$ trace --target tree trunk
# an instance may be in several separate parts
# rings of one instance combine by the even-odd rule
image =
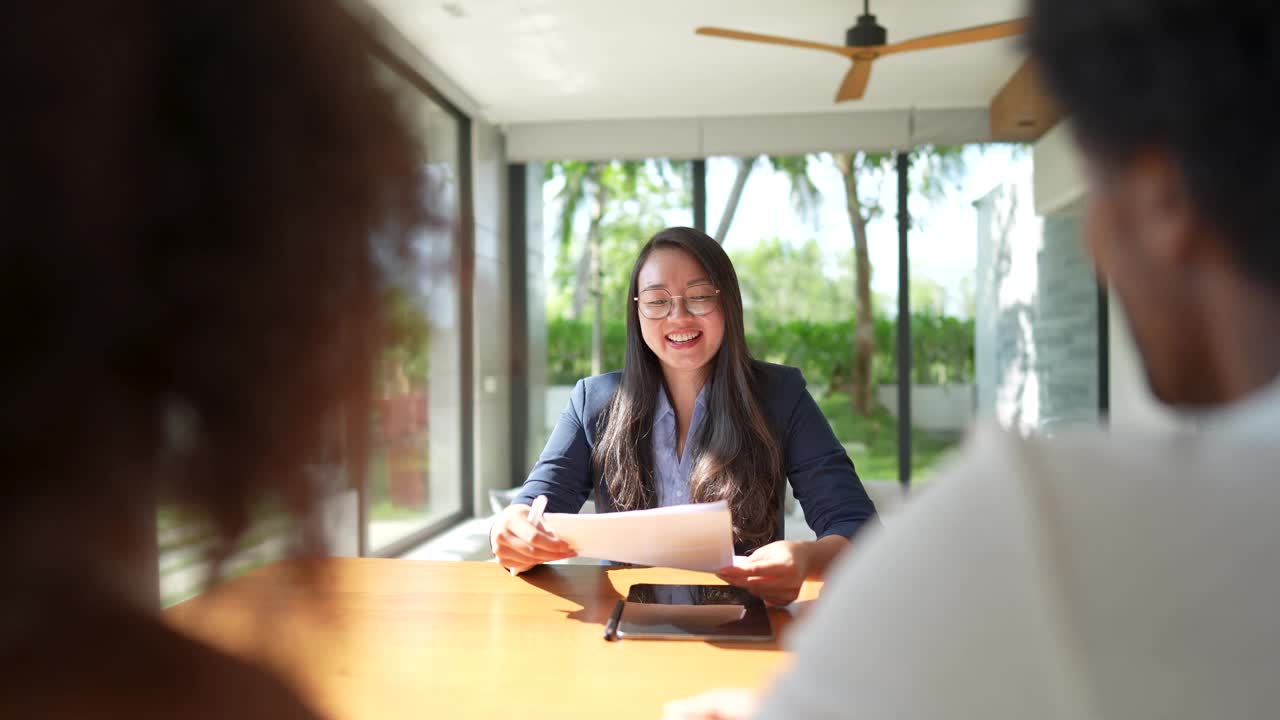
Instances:
[[[858,169],[855,156],[851,154],[835,155],[835,161],[842,174],[846,191],[847,210],[854,241],[855,273],[855,325],[850,399],[854,411],[864,416],[870,415],[874,407],[872,364],[875,342],[872,301],[870,287],[871,266],[868,252],[867,221],[858,194],[857,177]]]
[[[592,286],[592,240],[598,237],[599,222],[603,205],[598,200],[603,189],[601,181],[601,166],[597,163],[589,163],[582,183],[583,187],[582,192],[590,195],[587,201],[595,203],[591,210],[591,224],[577,263],[572,301],[570,309],[570,317],[576,319],[582,317]]]
[[[591,359],[591,371],[593,375],[602,374],[603,368],[603,280],[601,224],[607,201],[607,193],[602,184],[597,181],[595,197],[591,210],[591,219],[588,232],[588,242],[590,261],[591,292],[593,299],[593,313]]]
[[[590,287],[591,277],[591,260],[592,252],[589,238],[584,244],[583,249],[579,257],[576,269],[572,302],[569,313],[570,317],[576,319],[582,317]]]
[[[755,164],[756,156],[738,158],[739,164],[735,180],[728,197],[717,229],[714,238],[718,243],[723,244],[735,215],[747,180]]]

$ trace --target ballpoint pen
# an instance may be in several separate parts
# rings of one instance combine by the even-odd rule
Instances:
[[[619,599],[616,603],[613,611],[605,626],[604,633],[604,639],[608,641],[612,641],[617,639],[617,631],[620,618],[625,606],[624,600]]]
[[[541,522],[547,503],[547,497],[544,495],[540,495],[533,501],[527,520],[536,527],[540,527]],[[509,571],[512,576],[516,576],[521,572],[512,567]]]

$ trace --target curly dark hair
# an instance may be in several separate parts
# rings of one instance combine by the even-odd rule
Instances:
[[[0,115],[0,302],[9,312],[0,367],[0,454],[5,458],[0,526],[48,502],[74,505],[166,496],[191,502],[231,539],[244,529],[256,498],[272,494],[301,509],[314,495],[306,468],[332,450],[343,409],[367,408],[372,363],[382,335],[381,298],[385,291],[379,259],[404,257],[410,232],[431,221],[424,199],[423,149],[374,66],[375,35],[348,3],[327,0],[117,0],[107,3],[43,0],[6,8],[7,39],[0,47],[5,111]]]
[[[1225,232],[1238,263],[1270,286],[1280,285],[1280,246],[1272,237],[1275,221],[1272,209],[1280,183],[1280,149],[1272,122],[1280,79],[1280,5],[1272,0],[1032,0],[1029,42],[1048,84],[1071,116],[1078,135],[1088,149],[1107,161],[1126,162],[1137,151],[1156,144],[1167,150],[1184,175],[1193,200],[1209,222]]]

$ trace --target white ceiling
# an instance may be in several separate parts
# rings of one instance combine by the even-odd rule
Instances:
[[[860,0],[430,0],[373,0],[374,5],[414,44],[480,106],[480,113],[490,121],[505,124],[576,120],[706,117],[916,108],[984,108],[1022,61],[1017,38],[899,55],[877,60],[864,100],[837,105],[831,101],[849,63],[830,53],[696,36],[693,28],[706,24],[840,44],[861,10]],[[888,29],[890,41],[1018,17],[1023,13],[1022,0],[873,0],[871,10]]]

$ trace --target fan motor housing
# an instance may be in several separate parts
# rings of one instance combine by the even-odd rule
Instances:
[[[856,24],[848,29],[846,33],[846,46],[855,47],[862,47],[883,45],[887,43],[887,29],[877,23],[874,15],[866,14],[859,16]]]

